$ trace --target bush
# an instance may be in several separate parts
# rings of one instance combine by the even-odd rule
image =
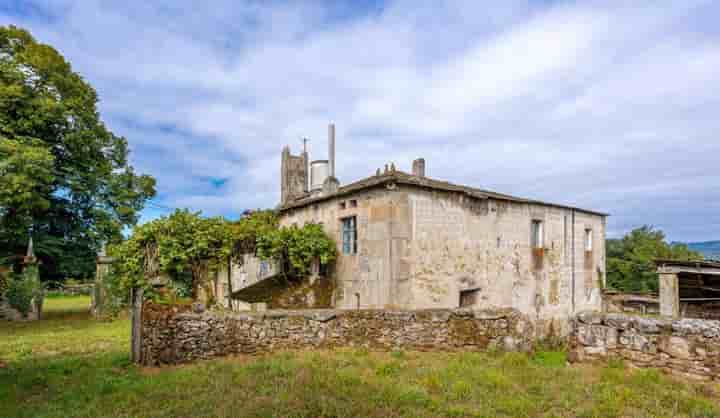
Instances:
[[[37,267],[29,267],[24,274],[12,276],[8,282],[7,290],[5,292],[5,298],[10,306],[20,312],[23,316],[27,316],[32,310],[32,306],[33,302],[39,305],[43,295],[43,287],[37,276],[31,271]]]

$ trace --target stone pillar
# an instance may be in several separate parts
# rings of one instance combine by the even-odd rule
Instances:
[[[677,274],[671,273],[659,273],[659,295],[660,315],[665,317],[678,318],[679,316],[679,283]]]
[[[105,255],[103,250],[101,253],[96,258],[96,275],[94,287],[91,300],[91,314],[97,319],[102,318],[105,313],[105,307],[108,297],[105,280],[107,279],[111,266],[115,258]]]
[[[412,173],[414,176],[421,177],[425,177],[425,162],[424,158],[419,158],[415,160],[414,160],[412,164]]]
[[[130,297],[131,307],[130,311],[131,327],[131,351],[130,355],[131,361],[138,364],[142,364],[142,312],[144,297],[144,290],[141,288],[136,288],[130,291]]]

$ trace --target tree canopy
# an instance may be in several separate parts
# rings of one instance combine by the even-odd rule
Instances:
[[[66,276],[88,276],[94,272],[94,255],[101,241],[120,241],[122,229],[136,224],[145,202],[155,195],[155,181],[151,176],[137,174],[128,162],[128,144],[126,139],[110,132],[101,120],[97,107],[98,99],[95,91],[54,48],[36,41],[29,32],[14,26],[0,27],[0,179],[0,257],[22,253],[27,243],[28,231],[32,229],[44,277],[57,279]]]
[[[687,245],[675,243],[671,244],[667,243],[663,232],[647,225],[630,231],[621,239],[608,239],[606,244],[607,260],[607,285],[614,289],[627,292],[654,293],[658,291],[658,277],[654,263],[656,259],[689,260],[703,259],[702,254],[688,249]]]

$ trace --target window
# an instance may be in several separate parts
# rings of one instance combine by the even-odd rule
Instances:
[[[591,252],[593,249],[593,241],[592,230],[590,229],[586,229],[585,232],[585,251]]]
[[[472,289],[470,290],[464,290],[460,291],[460,298],[459,305],[462,309],[462,307],[470,307],[478,303],[479,289]]]
[[[349,201],[351,209],[352,208],[356,208],[357,206],[357,200],[353,200],[355,199]]]
[[[342,250],[344,254],[357,254],[357,239],[356,218],[355,216],[341,219],[342,225]]]
[[[544,244],[543,239],[543,222],[539,220],[533,220],[531,224],[531,248],[536,249],[543,248]]]
[[[346,209],[346,201],[345,203],[344,201],[339,203],[339,208],[342,210]]]

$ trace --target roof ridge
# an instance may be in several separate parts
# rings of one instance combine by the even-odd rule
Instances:
[[[327,195],[313,196],[308,192],[301,197],[280,207],[280,211],[303,206],[355,191],[379,185],[392,180],[398,181],[408,185],[455,192],[460,192],[476,198],[491,198],[502,200],[551,206],[581,211],[602,216],[608,216],[608,214],[596,211],[584,209],[567,205],[519,197],[511,195],[454,183],[423,176],[418,176],[399,170],[393,170],[366,177],[338,188],[336,192]]]

